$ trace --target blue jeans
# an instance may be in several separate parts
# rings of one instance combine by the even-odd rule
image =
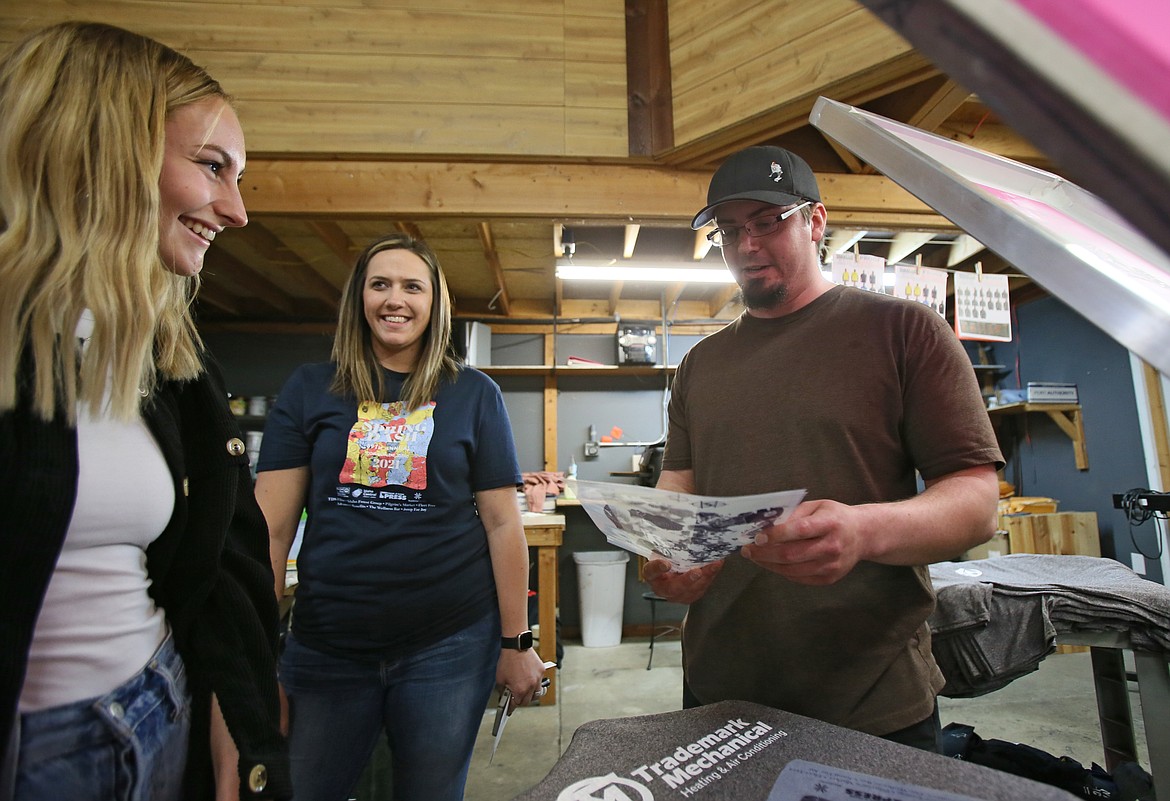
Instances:
[[[20,715],[19,752],[15,781],[16,801],[52,798],[101,801],[177,801],[181,796],[190,724],[190,709],[184,665],[169,636],[145,667],[125,683],[104,696]]]
[[[280,678],[290,701],[290,753],[293,787],[297,801],[336,801],[348,798],[376,746],[380,730],[384,728],[392,756],[394,801],[458,801],[462,798],[473,747],[494,684],[499,653],[500,623],[496,611],[465,629],[433,645],[395,661],[358,662],[327,655],[303,645],[290,633],[281,659]]]

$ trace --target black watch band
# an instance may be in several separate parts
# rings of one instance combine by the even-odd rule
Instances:
[[[519,651],[523,651],[531,649],[533,645],[533,634],[529,629],[513,637],[501,637],[501,648]]]

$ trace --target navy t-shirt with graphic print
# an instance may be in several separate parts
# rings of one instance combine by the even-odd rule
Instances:
[[[394,659],[441,640],[480,619],[498,605],[484,528],[477,514],[473,496],[476,491],[517,486],[521,480],[510,424],[498,385],[474,368],[463,367],[455,383],[443,382],[433,401],[415,410],[403,410],[401,403],[358,402],[329,392],[336,366],[326,363],[298,367],[284,386],[268,415],[257,471],[310,467],[306,527],[297,560],[299,582],[292,626],[297,640],[311,648],[350,659]],[[397,398],[407,375],[384,370],[389,397]]]

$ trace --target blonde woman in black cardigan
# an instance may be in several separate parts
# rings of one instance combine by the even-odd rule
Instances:
[[[5,626],[0,629],[0,740],[4,761],[0,797],[94,799],[289,798],[291,794],[275,676],[276,610],[264,523],[253,496],[244,449],[219,377],[210,368],[188,311],[206,250],[219,232],[248,222],[237,184],[246,162],[243,135],[229,98],[219,84],[183,55],[150,39],[111,26],[68,22],[33,33],[0,57],[0,357],[0,592],[4,596]]]

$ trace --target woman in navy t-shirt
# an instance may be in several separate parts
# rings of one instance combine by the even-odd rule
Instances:
[[[384,728],[391,749],[395,799],[461,799],[478,726],[494,685],[510,687],[518,706],[538,694],[543,668],[527,632],[528,553],[515,490],[521,480],[510,424],[498,386],[481,372],[460,364],[450,350],[451,300],[441,268],[428,245],[396,233],[376,241],[361,254],[344,292],[331,363],[304,365],[289,378],[268,417],[258,468],[257,496],[268,520],[277,594],[283,594],[285,566],[303,508],[308,521],[297,560],[299,582],[291,630],[281,662],[281,682],[289,698],[293,784],[298,801],[344,798],[356,783]]]

